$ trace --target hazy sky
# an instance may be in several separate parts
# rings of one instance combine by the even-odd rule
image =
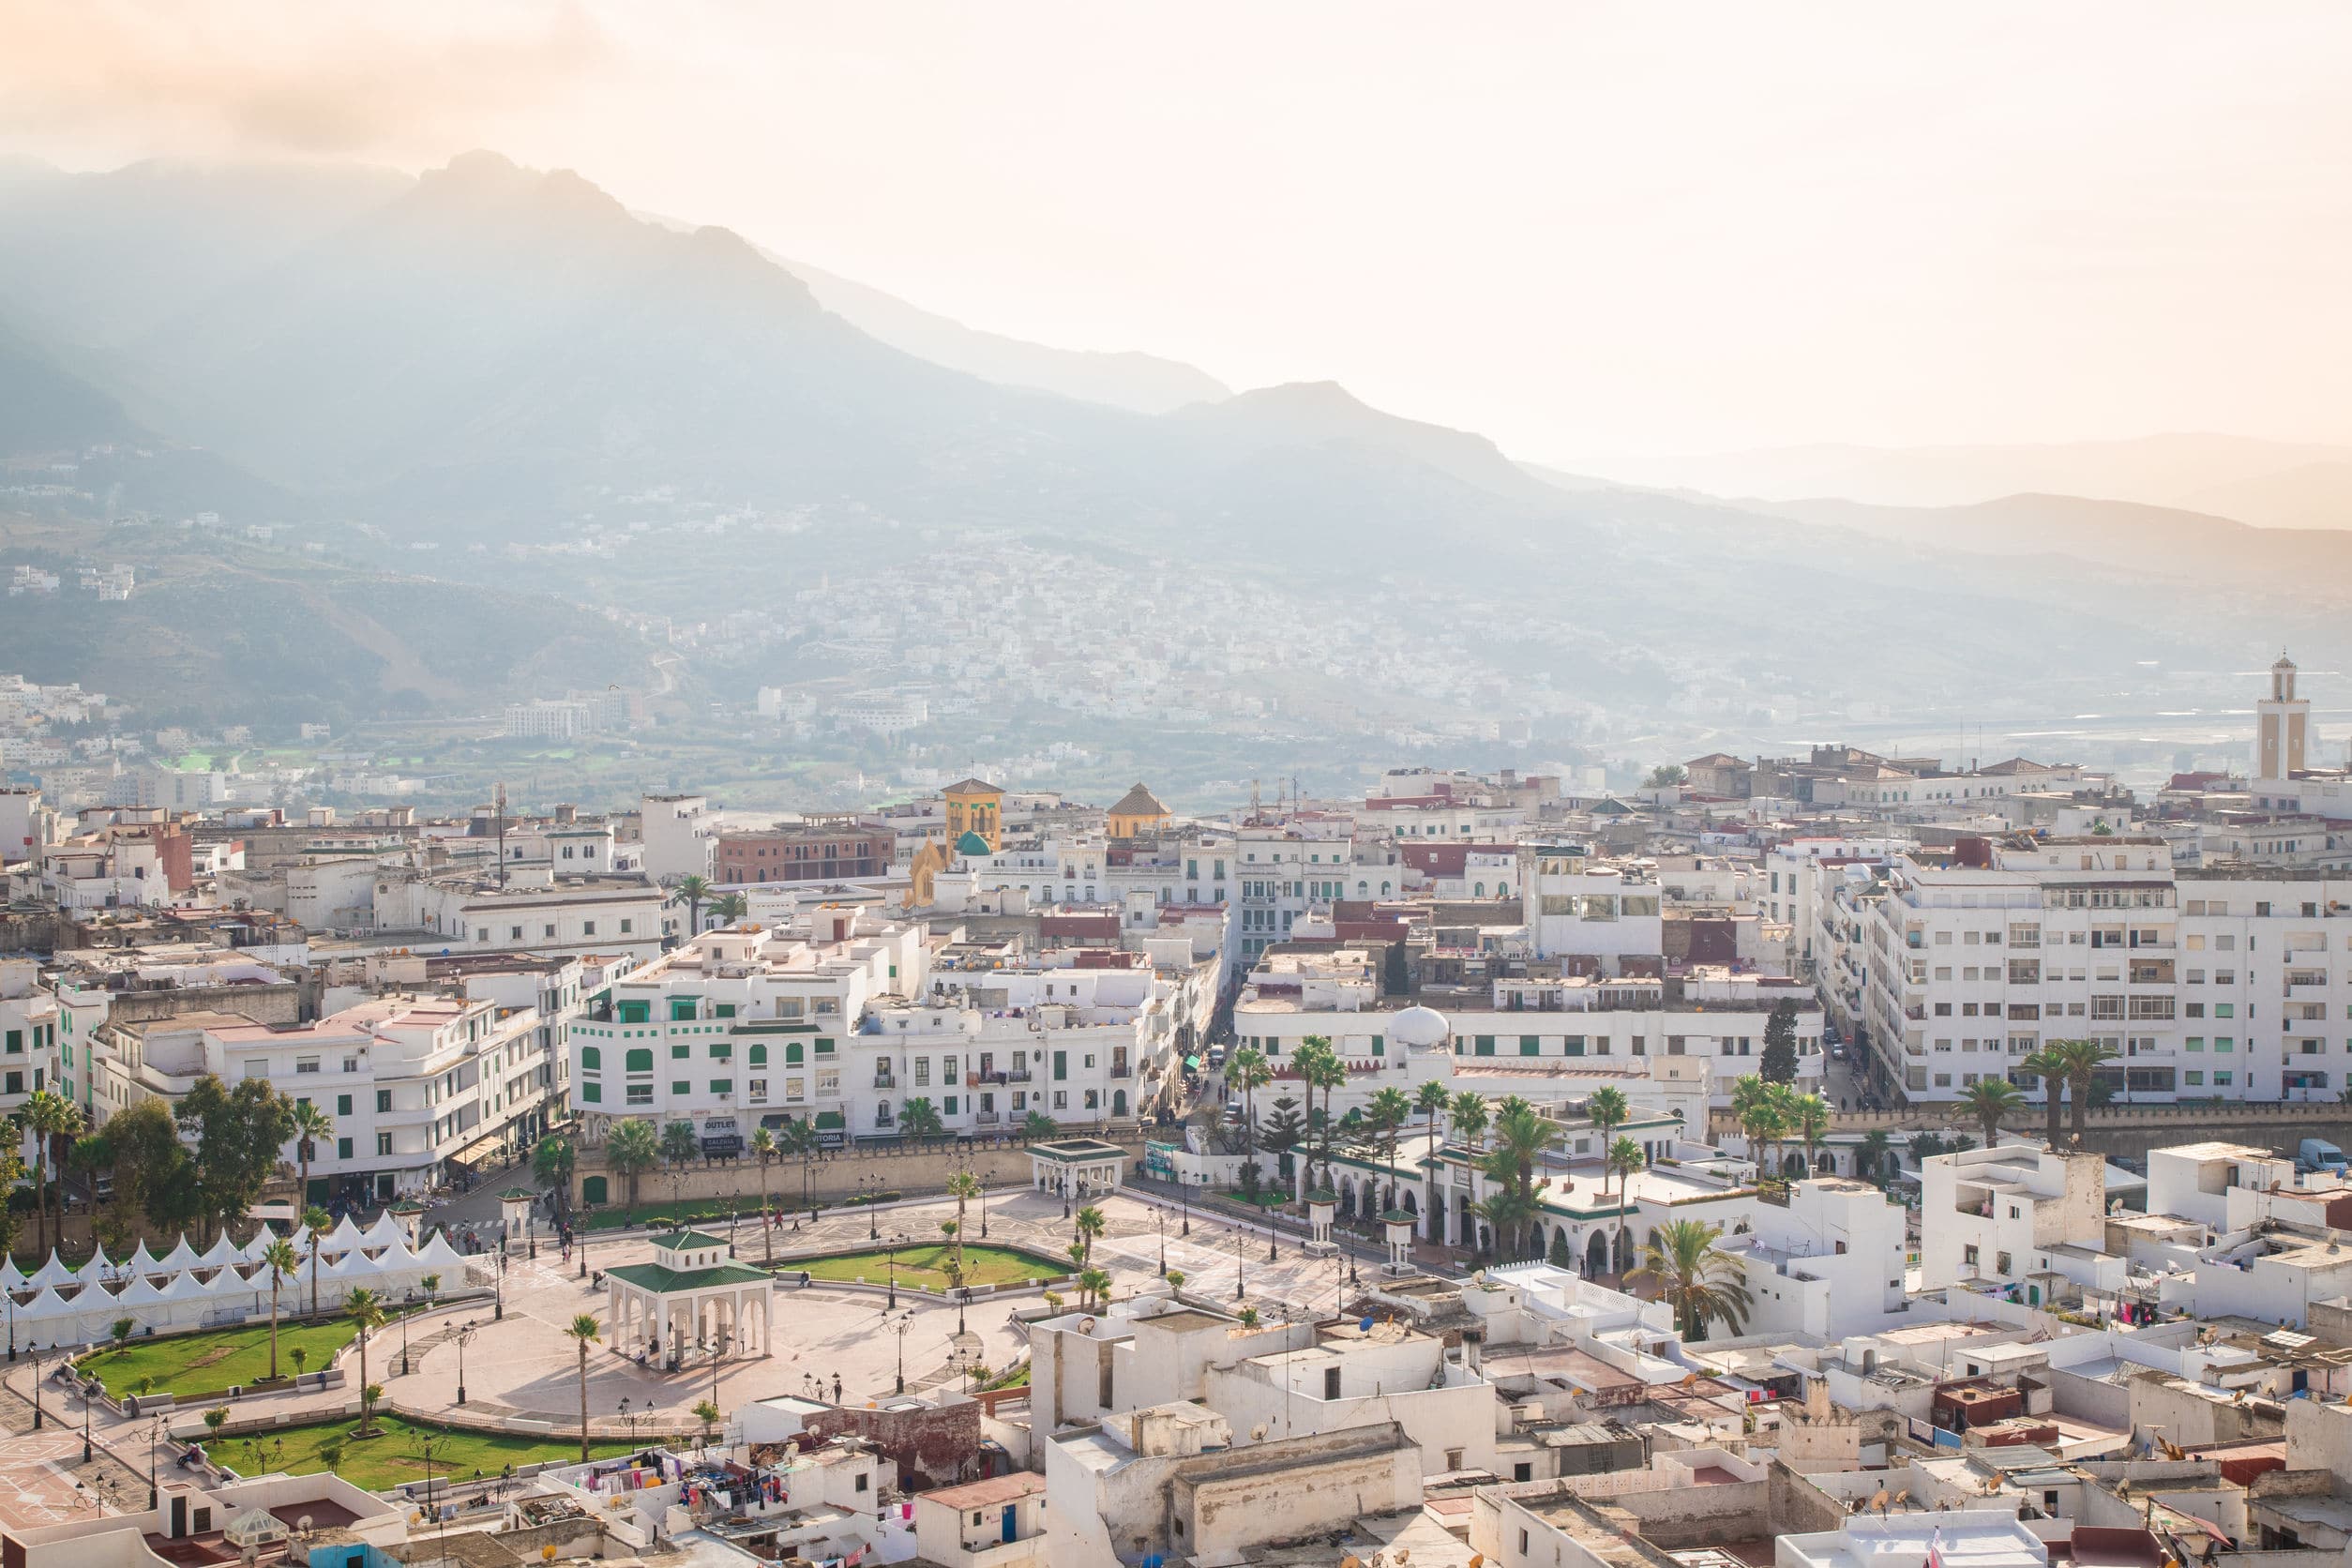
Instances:
[[[1236,385],[1327,377],[1394,411],[1478,429],[1539,460],[1794,443],[2056,440],[2198,428],[2304,440],[2352,439],[2352,6],[2323,4],[1741,5],[1015,4],[646,0],[642,3],[0,0],[0,149],[91,168],[156,154],[366,158],[417,169],[482,144],[533,165],[574,167],[636,207],[712,223],[976,324],[1069,347],[1141,348],[1193,361]]]

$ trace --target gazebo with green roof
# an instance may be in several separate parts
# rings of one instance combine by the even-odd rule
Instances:
[[[698,1231],[684,1230],[654,1238],[654,1260],[607,1270],[609,1343],[632,1357],[641,1350],[656,1360],[683,1365],[690,1351],[770,1354],[771,1275],[731,1259],[725,1241]]]

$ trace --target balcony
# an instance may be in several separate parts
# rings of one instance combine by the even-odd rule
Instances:
[[[973,1112],[973,1120],[976,1125],[985,1126],[993,1126],[1000,1123],[1000,1113],[993,1110],[981,1110]]]
[[[1032,1071],[1025,1069],[1014,1069],[999,1077],[999,1081],[1018,1084],[1025,1084],[1031,1082],[1033,1078]]]
[[[872,1082],[872,1087],[876,1089],[895,1089],[897,1085],[895,1076],[889,1073],[877,1071]]]

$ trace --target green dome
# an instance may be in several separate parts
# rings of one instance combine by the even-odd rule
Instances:
[[[988,856],[993,852],[987,840],[975,832],[967,830],[960,837],[956,845],[957,854],[964,856]]]

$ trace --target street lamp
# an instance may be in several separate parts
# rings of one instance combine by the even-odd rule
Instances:
[[[877,1174],[870,1178],[874,1184],[872,1192],[867,1200],[869,1214],[869,1241],[880,1240],[878,1222],[880,1193],[882,1189],[881,1176]],[[862,1183],[869,1178],[860,1178]]]
[[[895,1236],[889,1242],[887,1249],[887,1259],[889,1289],[886,1310],[892,1310],[897,1308],[895,1272],[895,1253],[904,1237]]]
[[[1180,1171],[1180,1201],[1182,1205],[1182,1220],[1180,1235],[1189,1237],[1189,1184],[1182,1180]]]
[[[1240,1226],[1236,1225],[1233,1231],[1236,1247],[1236,1301],[1245,1298],[1245,1290],[1244,1277],[1244,1244],[1245,1240],[1245,1233]]]
[[[639,1416],[632,1407],[632,1399],[625,1395],[618,1402],[618,1411],[628,1426],[630,1435],[630,1445],[633,1452],[636,1447],[636,1432]]]
[[[79,1386],[84,1407],[84,1437],[83,1461],[86,1466],[94,1457],[91,1425],[92,1411],[96,1400],[90,1384],[97,1380],[93,1378],[80,1382]]]
[[[464,1369],[464,1350],[476,1330],[476,1321],[470,1319],[456,1331],[455,1337],[459,1353],[459,1375],[456,1402],[461,1407],[466,1403],[466,1394]]]
[[[8,1363],[13,1364],[17,1359],[18,1354],[13,1323],[13,1296],[0,1291],[0,1295],[6,1295],[8,1341],[7,1350]]]
[[[893,1326],[897,1336],[896,1387],[897,1394],[905,1394],[904,1365],[904,1339],[912,1325],[914,1314],[910,1308],[897,1319]]]
[[[711,1402],[715,1409],[717,1405],[719,1372],[730,1336],[724,1328],[716,1331],[712,1346],[712,1384]]]
[[[1158,1233],[1159,1261],[1158,1273],[1164,1279],[1168,1272],[1166,1253],[1166,1242],[1164,1211],[1155,1208],[1154,1214]]]
[[[400,1372],[403,1377],[410,1373],[409,1321],[410,1312],[404,1309],[400,1319],[402,1330],[402,1350],[400,1364]]]
[[[157,1470],[157,1444],[165,1423],[163,1418],[159,1416],[153,1419],[150,1427],[150,1470],[148,1495],[148,1505],[151,1510],[158,1505],[159,1496]]]
[[[494,1280],[494,1320],[503,1320],[503,1280],[506,1266],[506,1255],[503,1247],[498,1254]]]
[[[979,1208],[981,1223],[981,1238],[985,1240],[988,1237],[988,1217],[986,1204],[986,1188],[984,1181],[979,1187]]]
[[[33,1431],[40,1431],[44,1425],[44,1413],[40,1399],[41,1386],[40,1365],[42,1353],[40,1348],[37,1347],[31,1351],[36,1380],[35,1385]]]

